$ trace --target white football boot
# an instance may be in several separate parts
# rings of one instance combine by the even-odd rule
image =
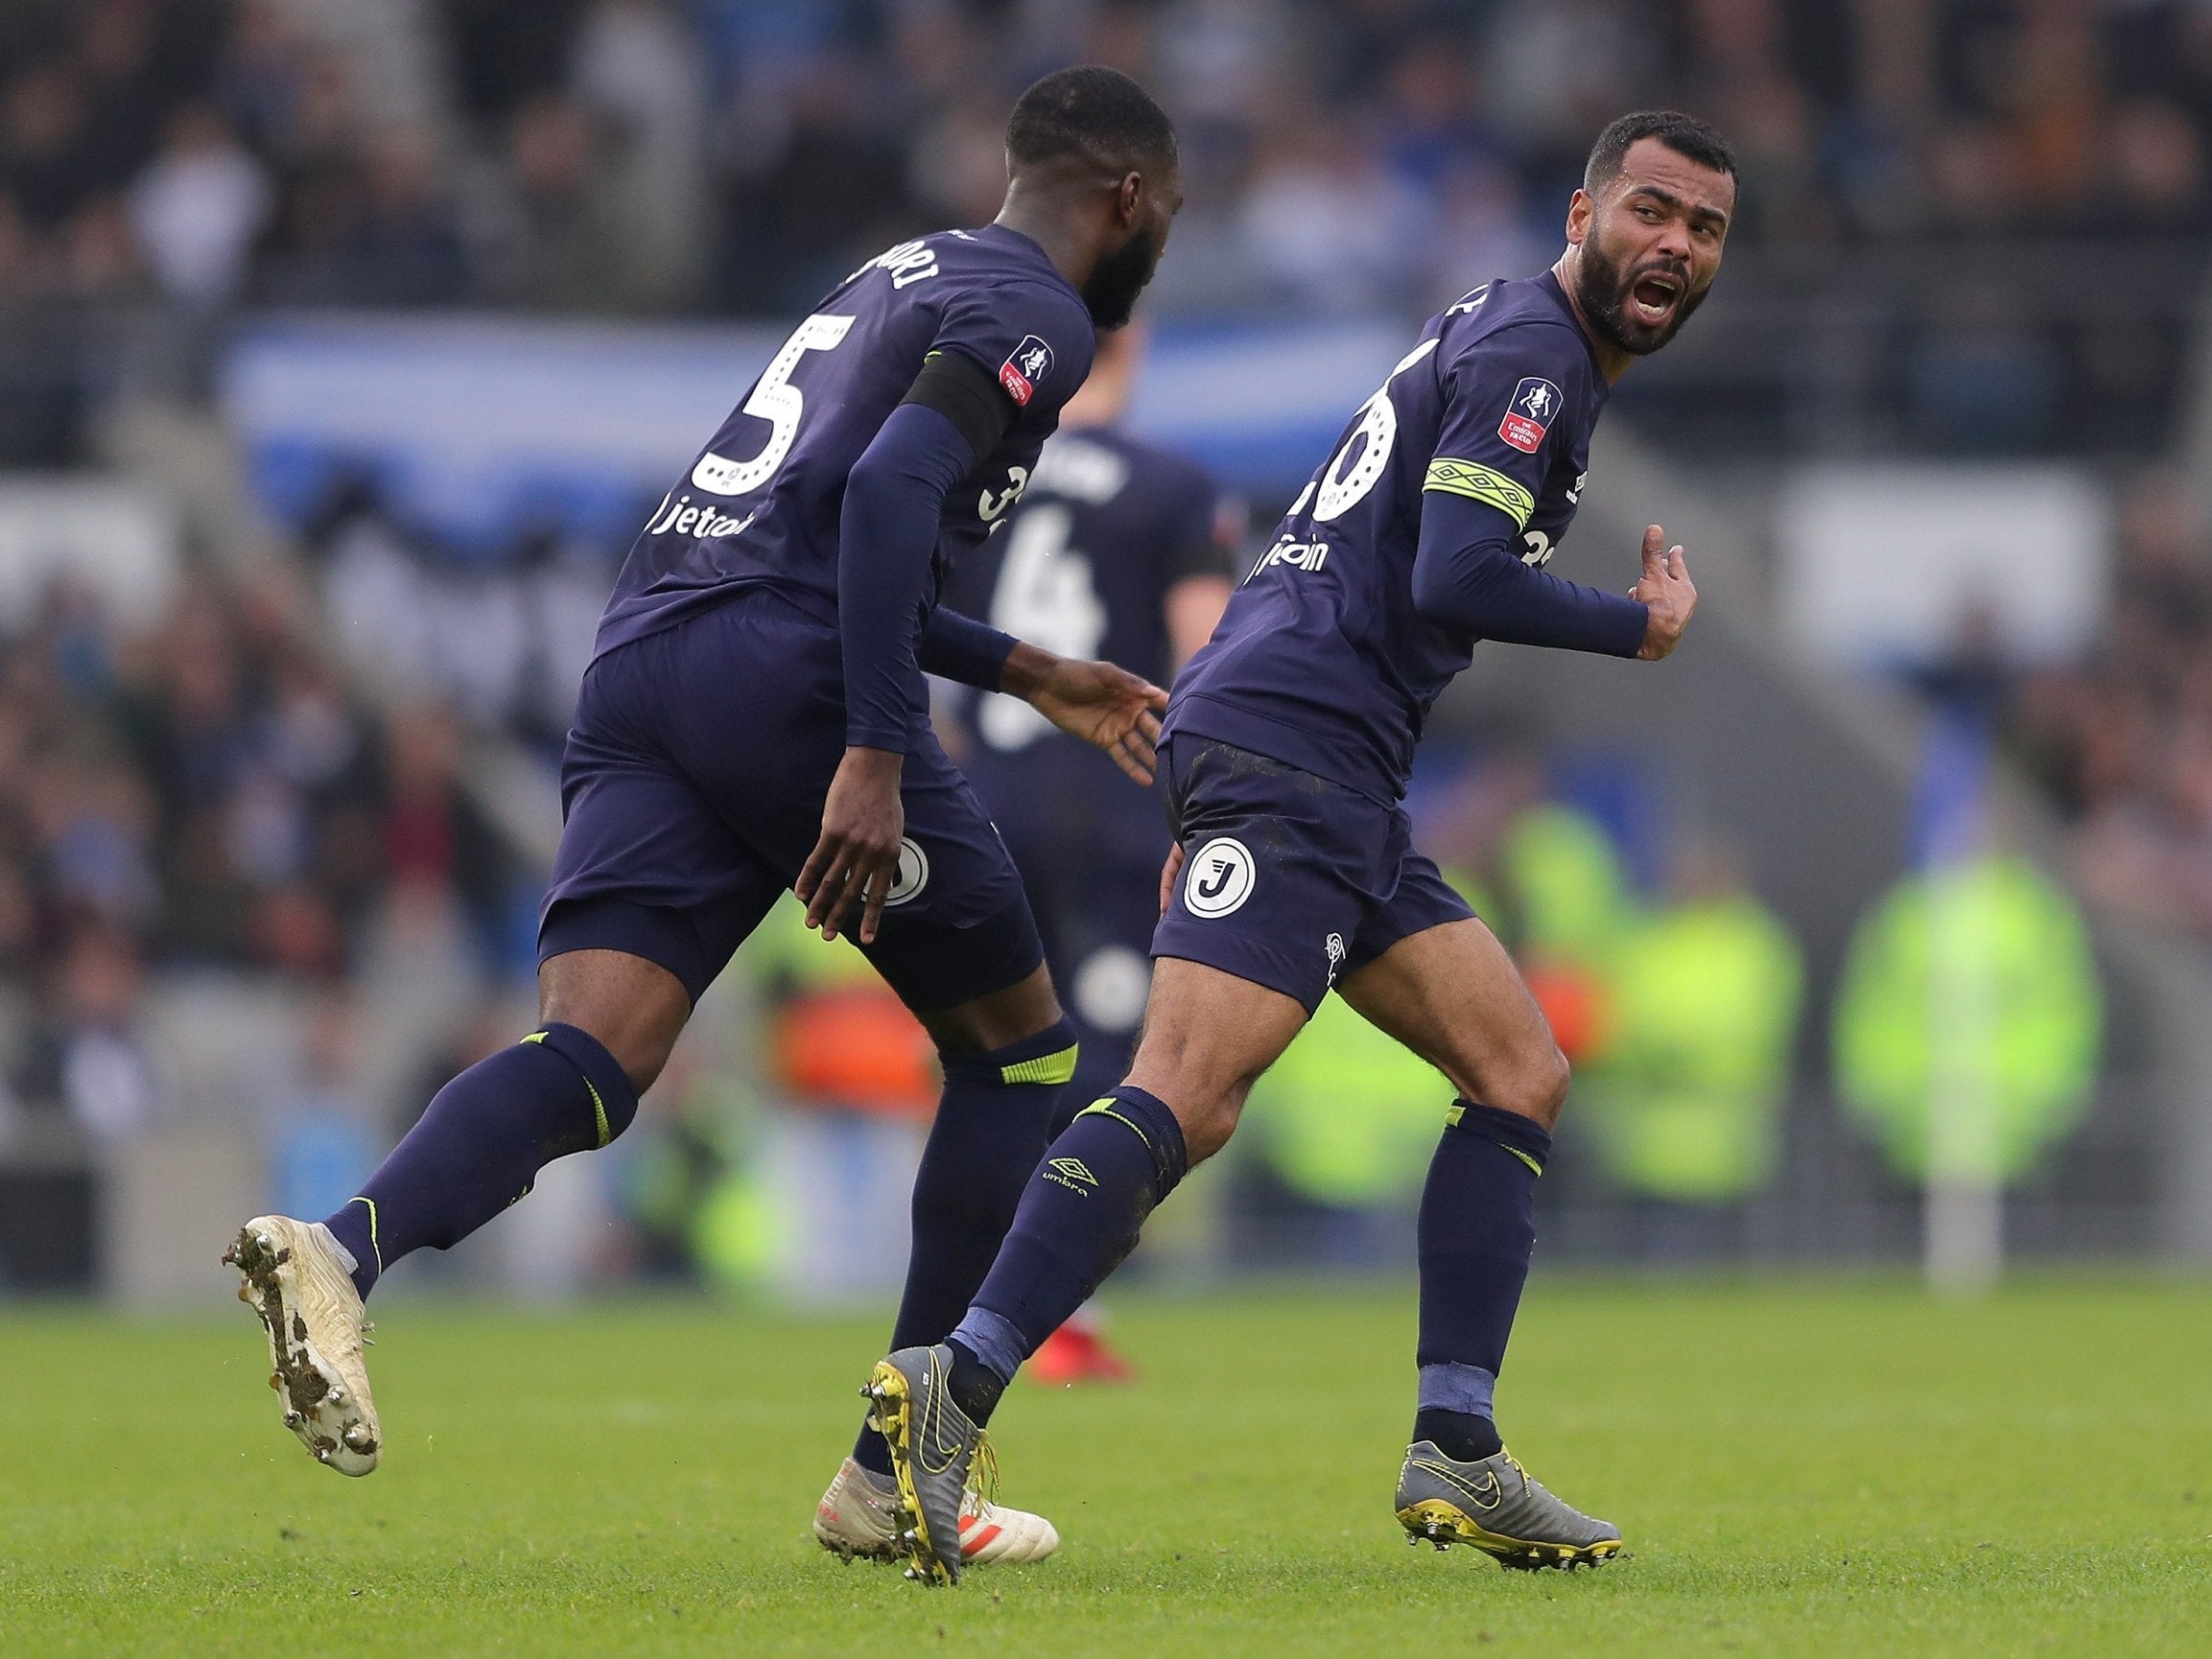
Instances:
[[[907,1553],[899,1540],[899,1496],[895,1479],[874,1474],[847,1457],[817,1507],[813,1533],[822,1547],[848,1561],[857,1558],[888,1561],[900,1559]],[[963,1502],[958,1523],[963,1566],[1043,1560],[1057,1549],[1060,1537],[1050,1522],[1040,1516],[991,1503],[971,1490]]]
[[[365,1372],[363,1343],[368,1326],[341,1248],[325,1226],[274,1215],[249,1220],[223,1258],[243,1273],[239,1298],[256,1309],[269,1334],[273,1369],[269,1382],[281,1397],[284,1422],[319,1461],[349,1476],[366,1476],[378,1466],[382,1437]]]

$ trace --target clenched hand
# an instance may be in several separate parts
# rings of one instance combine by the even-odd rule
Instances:
[[[1665,549],[1663,528],[1655,525],[1646,528],[1641,548],[1642,572],[1629,596],[1645,604],[1649,613],[1645,637],[1637,655],[1640,660],[1657,661],[1668,655],[1679,643],[1697,603],[1697,591],[1687,575],[1682,545]]]

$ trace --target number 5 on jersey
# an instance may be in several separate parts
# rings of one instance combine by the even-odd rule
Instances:
[[[692,470],[691,482],[699,490],[724,496],[742,496],[764,484],[783,462],[795,440],[805,406],[803,392],[788,381],[807,351],[830,351],[842,342],[854,323],[854,317],[816,314],[804,320],[769,362],[741,409],[745,414],[770,422],[771,430],[765,447],[749,460],[738,461],[711,453],[702,456]]]

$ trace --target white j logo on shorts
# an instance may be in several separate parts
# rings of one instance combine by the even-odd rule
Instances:
[[[921,893],[929,879],[930,866],[927,854],[912,837],[905,837],[902,841],[895,878],[887,893],[884,901],[886,907],[894,907],[906,903]]]
[[[1212,919],[1229,915],[1240,907],[1250,896],[1255,883],[1256,868],[1254,859],[1243,844],[1231,837],[1215,837],[1190,857],[1186,875],[1183,896],[1187,910],[1200,919]]]

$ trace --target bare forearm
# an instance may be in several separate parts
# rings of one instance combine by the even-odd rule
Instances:
[[[1062,659],[1052,653],[1026,642],[1017,641],[1002,665],[998,690],[1026,700],[1032,699],[1049,681],[1053,673],[1061,665]]]

